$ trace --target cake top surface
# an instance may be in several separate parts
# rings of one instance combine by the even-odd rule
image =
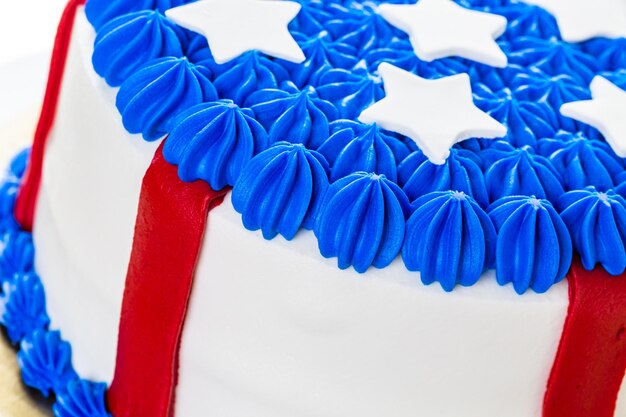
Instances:
[[[163,152],[167,161],[177,166],[182,181],[204,180],[215,190],[233,186],[233,203],[247,229],[260,230],[268,240],[279,234],[290,240],[302,229],[314,230],[322,256],[337,258],[339,268],[353,267],[359,272],[386,267],[400,254],[408,270],[419,271],[423,283],[439,282],[446,291],[476,283],[486,269],[495,268],[498,283],[511,285],[520,294],[530,290],[542,293],[565,277],[575,251],[589,270],[599,264],[615,276],[626,270],[626,162],[626,37],[626,3],[620,0],[588,1],[445,0],[335,1],[219,0],[88,0],[85,13],[97,32],[93,58],[94,69],[113,87],[119,87],[116,102],[126,129],[151,141],[166,137]]]

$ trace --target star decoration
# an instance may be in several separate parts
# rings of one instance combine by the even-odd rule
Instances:
[[[166,11],[166,16],[179,25],[185,28],[201,34],[206,37],[215,61],[219,64],[225,63],[249,51],[256,50],[271,56],[297,63],[305,61],[305,55],[289,31],[288,26],[301,10],[301,5],[295,2],[271,0],[201,0],[196,2],[177,7]]]
[[[611,38],[626,37],[626,1],[622,0],[526,0],[524,1],[541,7],[554,15],[557,21],[563,40],[576,43],[596,37],[606,37]]]
[[[508,20],[503,16],[470,10],[458,5],[450,0],[420,0],[415,4],[382,4],[377,8],[377,12],[392,25],[406,32],[409,36],[415,52],[420,59],[428,62],[441,58],[457,56],[497,67],[505,67],[508,61],[507,57],[497,43],[495,39],[504,33]]]
[[[492,139],[506,136],[507,131],[506,127],[476,107],[473,101],[470,80],[468,74],[461,74],[434,80],[425,79],[387,63],[382,63],[379,68],[385,87],[386,97],[364,110],[359,119],[362,123],[370,124],[375,123],[385,129],[402,134],[414,140],[431,162],[439,165],[444,164],[450,153],[450,148],[456,143],[473,137]]]
[[[619,157],[626,158],[626,92],[605,78],[597,75],[592,81],[590,88],[592,95],[592,100],[588,100],[566,103],[562,105],[560,110],[563,115],[574,119],[597,128],[604,136],[608,143]]]

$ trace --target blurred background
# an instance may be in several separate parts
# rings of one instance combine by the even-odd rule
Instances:
[[[14,1],[4,0],[2,10],[0,14],[0,130],[17,117],[24,117],[25,112],[32,112],[43,92],[47,73],[47,68],[57,24],[66,0],[22,0]],[[4,140],[0,138],[0,148]]]
[[[44,53],[50,48],[57,21],[60,17],[65,0],[20,0],[18,1],[5,1],[0,16],[0,64],[4,65],[33,55]]]

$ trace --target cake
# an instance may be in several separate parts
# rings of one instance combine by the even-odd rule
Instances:
[[[70,0],[59,26],[44,105],[32,148],[16,156],[0,189],[0,323],[15,346],[25,384],[53,398],[56,417],[383,417],[625,417],[626,399],[620,393],[626,366],[626,8],[624,1],[542,0],[331,0]]]

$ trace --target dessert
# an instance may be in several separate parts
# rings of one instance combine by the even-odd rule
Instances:
[[[60,416],[336,416],[546,416],[625,416],[626,406],[617,400],[625,370],[626,282],[626,223],[624,129],[619,104],[626,94],[626,44],[618,24],[597,24],[599,12],[578,23],[586,38],[570,28],[561,34],[560,23],[568,18],[558,7],[505,0],[348,1],[158,0],[71,0],[60,25],[46,98],[33,149],[17,157],[1,192],[0,320],[16,345],[25,383],[56,399],[55,412]],[[609,22],[626,20],[623,4],[604,1],[596,7]]]

